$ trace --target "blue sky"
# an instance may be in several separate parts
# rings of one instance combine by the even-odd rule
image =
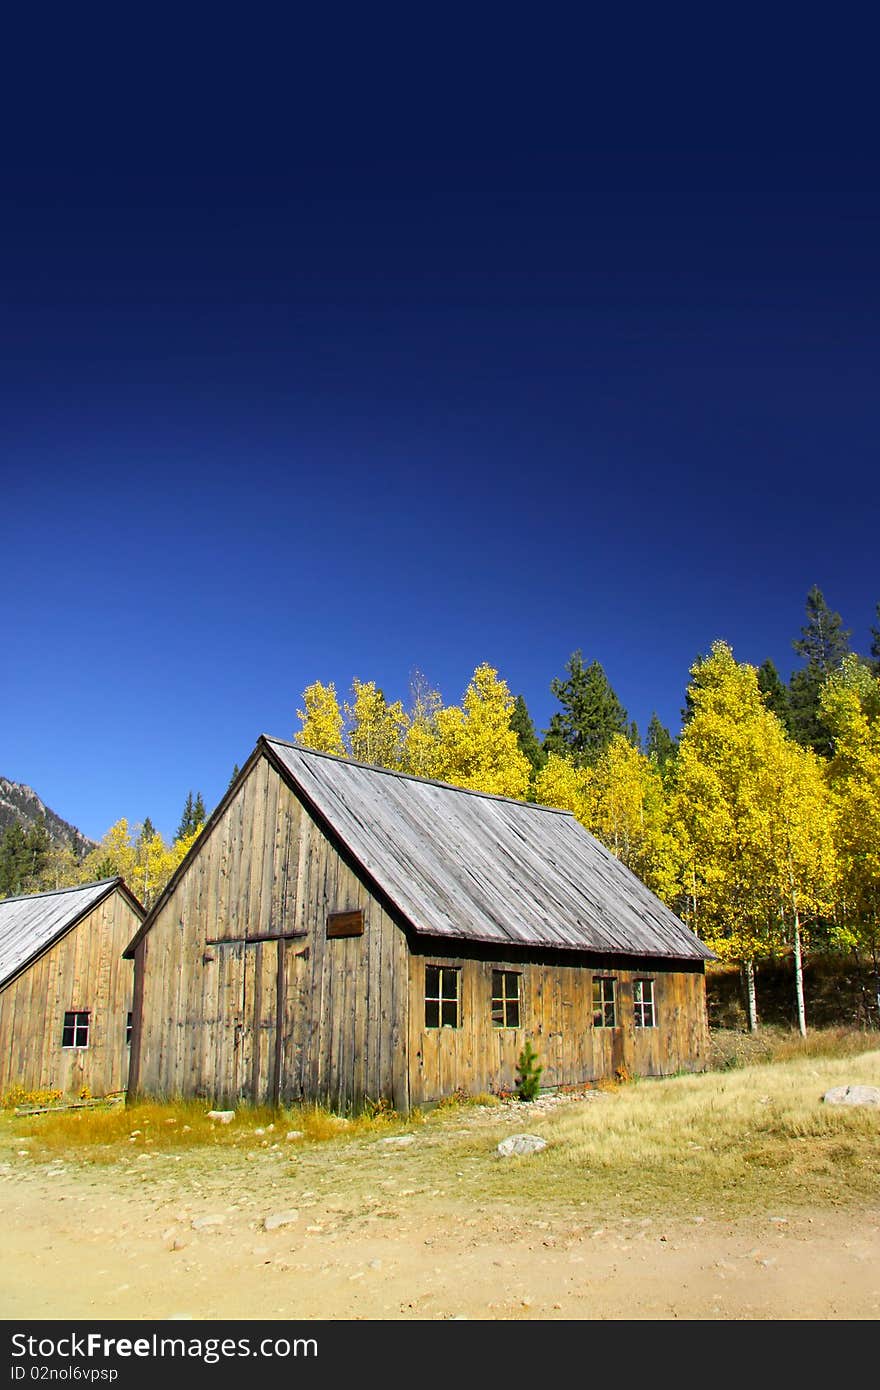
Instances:
[[[122,814],[173,831],[189,788],[214,803],[261,731],[291,737],[306,683],[374,678],[391,698],[404,696],[414,667],[456,701],[480,660],[495,664],[544,729],[555,706],[548,687],[575,648],[599,662],[643,730],[653,709],[676,733],[689,664],[719,636],[756,665],[769,655],[787,677],[809,587],[818,584],[866,650],[877,601],[879,185],[866,49],[856,32],[741,30],[720,40],[710,29],[579,32],[561,19],[458,24],[451,11],[443,34],[407,27],[321,33],[248,18],[249,28],[107,30],[19,34],[7,90],[0,215],[0,457],[5,591],[0,699],[0,774],[31,784],[52,807],[96,838]]]

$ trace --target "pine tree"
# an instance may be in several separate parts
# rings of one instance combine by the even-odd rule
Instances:
[[[806,665],[792,675],[790,683],[790,726],[794,739],[804,747],[810,747],[826,757],[830,756],[832,745],[831,734],[820,713],[821,689],[826,679],[839,668],[849,649],[850,632],[843,629],[840,614],[830,611],[821,591],[814,585],[809,592],[806,602],[807,623],[801,628],[801,637],[791,643]]]
[[[764,700],[765,706],[775,714],[787,732],[790,732],[791,716],[789,692],[772,660],[766,659],[758,669],[758,685]]]
[[[204,825],[207,819],[207,814],[202,794],[198,791],[195,801],[193,811],[193,823],[190,831],[199,829]]]
[[[241,769],[237,763],[235,763],[233,769],[227,788],[227,792],[231,788],[240,774]]]
[[[527,759],[535,775],[546,763],[546,755],[541,746],[523,695],[517,695],[509,725],[516,735],[520,750]]]
[[[519,1099],[525,1101],[532,1101],[537,1098],[540,1086],[540,1078],[544,1068],[538,1064],[538,1055],[532,1045],[531,1040],[527,1038],[518,1058],[516,1076],[516,1088]]]
[[[562,706],[562,710],[553,714],[544,741],[544,752],[566,755],[578,766],[589,766],[599,757],[616,733],[627,734],[627,714],[613,690],[601,665],[595,661],[588,667],[584,667],[581,651],[575,651],[566,665],[567,679],[553,678],[550,689]]]
[[[23,892],[22,885],[27,874],[28,853],[25,832],[17,820],[7,827],[0,838],[0,897],[16,896]]]
[[[842,628],[842,620],[839,614],[830,610],[821,591],[815,584],[809,591],[806,602],[807,622],[801,629],[801,638],[793,641],[793,647],[809,666],[816,667],[824,679],[839,668],[843,659],[849,652],[849,639],[851,632]]]
[[[872,639],[870,648],[871,664],[875,674],[880,676],[880,601],[876,606],[876,611],[877,625],[870,628]]]
[[[648,727],[645,745],[645,754],[653,764],[660,776],[665,779],[672,766],[677,748],[677,744],[670,732],[662,723],[656,713],[653,711]]]
[[[194,827],[194,804],[192,792],[190,791],[187,796],[181,819],[174,837],[175,840],[180,840],[189,835]]]

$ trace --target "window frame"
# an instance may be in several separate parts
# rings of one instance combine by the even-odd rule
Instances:
[[[522,971],[498,970],[492,968],[491,1016],[492,1028],[503,1029],[518,1029],[522,1027]],[[516,995],[507,994],[507,985],[510,980],[516,981]],[[515,1009],[516,1021],[512,1022],[508,1019],[511,1006]],[[501,1021],[496,1021],[496,1007],[500,1005]],[[496,982],[500,977],[501,991],[496,990]]]
[[[657,1028],[657,1013],[655,989],[655,980],[651,977],[638,977],[633,980],[634,1027],[641,1029]],[[649,999],[644,997],[646,985],[648,987]],[[651,1021],[646,1021],[649,1012]],[[636,997],[638,993],[642,994],[641,998]]]
[[[441,1031],[445,1029],[460,1029],[462,1025],[461,986],[461,966],[425,962],[424,1001],[425,1006],[424,1027],[426,1031]],[[455,1023],[444,1022],[444,1005],[448,1005],[455,1004]],[[429,993],[429,984],[428,971],[437,971],[437,993]],[[455,990],[454,996],[444,992],[445,977],[454,976]],[[429,1005],[436,1005],[437,1023],[429,1022]]]
[[[61,1046],[63,1050],[86,1050],[90,1046],[91,1028],[91,1009],[72,1009],[65,1010],[62,1027],[62,1039]],[[66,1042],[65,1037],[70,1031],[71,1041]],[[84,1040],[80,1040],[80,1035],[84,1031]]]
[[[596,1028],[615,1028],[619,1026],[618,1011],[618,980],[616,976],[604,975],[593,975],[591,992],[592,998],[592,1026]],[[612,1022],[607,1021],[607,1012],[610,1007]],[[610,999],[606,997],[607,992],[605,987],[610,985]],[[599,998],[597,1003],[597,986],[599,994]]]

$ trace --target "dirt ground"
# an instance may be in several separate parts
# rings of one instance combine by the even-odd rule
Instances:
[[[880,1313],[880,1201],[870,1209],[780,1210],[727,1218],[686,1211],[652,1216],[599,1215],[583,1202],[541,1203],[534,1160],[496,1160],[521,1164],[524,1201],[475,1196],[467,1173],[481,1117],[451,1114],[443,1123],[404,1141],[373,1138],[298,1147],[271,1133],[257,1154],[198,1149],[182,1153],[143,1153],[100,1165],[69,1156],[48,1161],[7,1125],[0,1141],[0,1214],[5,1254],[0,1266],[0,1317],[9,1318],[529,1319],[876,1319]],[[485,1129],[487,1151],[503,1132],[523,1131],[522,1118],[514,1115]],[[264,1227],[273,1215],[287,1218],[275,1230]]]

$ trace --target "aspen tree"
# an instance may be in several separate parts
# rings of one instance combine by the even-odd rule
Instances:
[[[303,695],[305,710],[297,710],[297,716],[301,722],[301,728],[294,736],[299,746],[344,757],[346,750],[343,739],[343,716],[339,706],[334,684],[330,683],[325,687],[319,680],[305,688]]]

